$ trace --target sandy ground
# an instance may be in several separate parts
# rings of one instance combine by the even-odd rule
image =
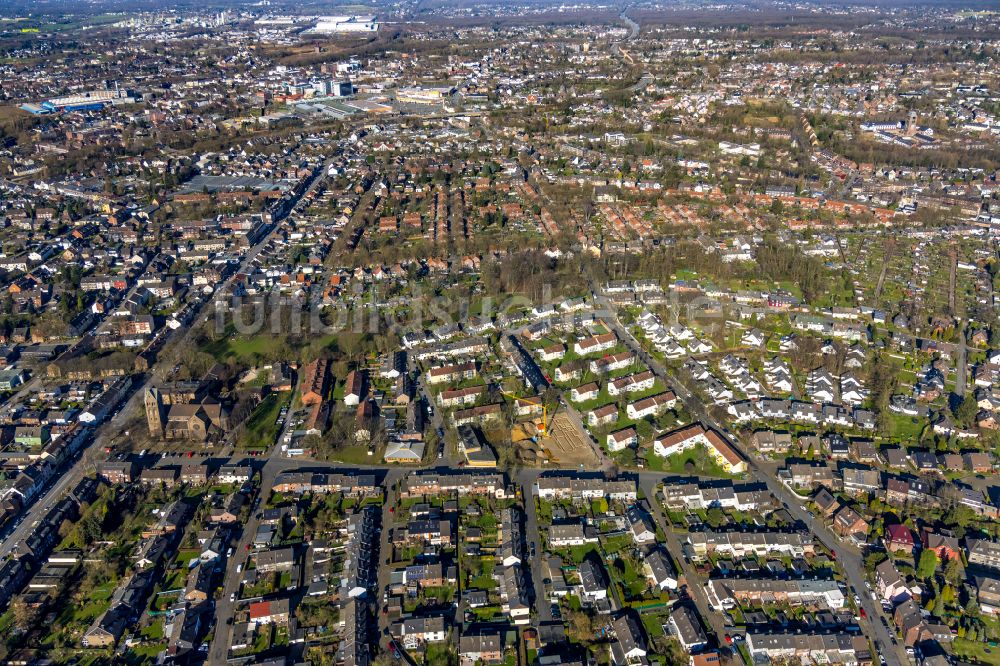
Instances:
[[[542,440],[545,446],[550,452],[552,464],[563,466],[574,466],[583,465],[586,469],[599,464],[591,446],[587,435],[577,427],[566,413],[561,412],[553,418],[550,428],[550,436]]]

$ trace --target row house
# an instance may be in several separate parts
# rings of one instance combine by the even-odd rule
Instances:
[[[474,405],[485,392],[485,387],[481,386],[476,386],[459,389],[446,390],[438,394],[437,401],[439,406],[447,408]]]
[[[613,396],[649,390],[655,385],[655,375],[649,370],[642,372],[629,375],[614,380],[608,383],[608,393]]]
[[[599,543],[598,533],[594,527],[577,522],[575,523],[550,525],[548,531],[548,545],[552,548],[565,548]]]
[[[710,553],[726,554],[735,557],[743,557],[749,555],[764,557],[772,553],[800,557],[813,554],[814,548],[811,536],[800,532],[722,532],[706,531],[690,533],[687,540],[696,555],[704,556]]]
[[[578,355],[582,356],[606,351],[613,348],[618,342],[617,335],[613,332],[602,334],[578,340],[574,343],[574,352]]]
[[[320,493],[338,493],[358,497],[368,497],[382,494],[382,487],[377,481],[375,476],[370,474],[350,474],[336,473],[328,474],[305,472],[284,472],[277,475],[272,485],[272,490],[279,493],[302,494],[307,492]]]
[[[516,564],[512,566],[503,568],[501,573],[495,574],[501,601],[501,609],[515,625],[521,626],[526,625],[530,622],[531,606],[528,588],[520,565]]]
[[[628,368],[636,362],[636,357],[634,353],[626,351],[596,359],[591,361],[589,365],[590,371],[595,374],[602,374],[609,373]]]
[[[683,510],[716,508],[733,509],[741,511],[752,511],[772,505],[771,497],[765,486],[756,483],[735,485],[729,483],[725,485],[715,484],[704,486],[694,483],[666,483],[663,487],[662,492],[665,506],[674,510]]]
[[[722,612],[741,606],[756,606],[778,604],[786,604],[792,606],[810,605],[831,609],[843,608],[846,600],[836,580],[790,580],[727,578],[709,580],[706,589],[708,600],[715,610]]]
[[[475,361],[470,361],[460,364],[432,367],[427,372],[427,381],[429,384],[454,383],[474,378],[477,373],[477,367]]]
[[[393,537],[398,541],[406,544],[417,543],[423,543],[433,545],[449,546],[453,544],[453,531],[451,522],[447,520],[411,520],[405,529],[399,530]]]
[[[503,418],[503,406],[499,403],[492,403],[455,411],[452,415],[452,422],[455,427],[474,424],[484,424],[492,422],[497,422]]]
[[[693,448],[699,445],[705,446],[708,451],[712,454],[716,462],[727,472],[737,474],[746,471],[747,463],[741,454],[737,451],[720,435],[716,431],[704,428],[699,422],[673,431],[657,437],[654,441],[654,454],[663,457],[668,457]]]
[[[473,495],[493,496],[499,498],[505,497],[505,483],[502,474],[490,473],[475,474],[465,473],[445,474],[434,472],[417,472],[407,476],[400,491],[403,498],[416,498],[429,496],[450,495],[466,496]]]
[[[747,633],[745,643],[753,661],[762,663],[781,662],[797,662],[805,664],[838,664],[842,666],[859,666],[873,662],[867,637],[843,633],[833,634],[769,633]]]
[[[591,500],[603,498],[614,500],[626,501],[635,500],[637,496],[637,488],[634,480],[609,480],[601,478],[581,477],[562,475],[543,475],[537,479],[534,489],[536,495],[542,499],[549,500],[571,499],[576,500]]]

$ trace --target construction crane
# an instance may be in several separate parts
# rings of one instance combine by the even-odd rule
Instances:
[[[542,421],[538,428],[539,437],[542,438],[549,436],[547,424],[548,420],[547,413],[547,407],[543,401],[520,397],[509,392],[501,391],[502,394],[514,400],[528,405],[541,406],[543,411]]]

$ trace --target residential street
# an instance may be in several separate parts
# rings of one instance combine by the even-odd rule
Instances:
[[[639,484],[650,505],[653,518],[666,536],[664,544],[678,570],[678,575],[685,578],[687,595],[693,600],[700,615],[714,635],[721,638],[725,633],[735,633],[732,629],[727,630],[720,614],[712,610],[702,585],[701,578],[683,556],[681,540],[671,527],[664,514],[661,504],[657,499],[657,487],[663,477],[652,474],[642,474],[639,479]]]
[[[551,605],[546,594],[544,582],[545,577],[542,566],[543,554],[541,547],[542,542],[538,524],[534,492],[533,488],[542,470],[525,468],[518,471],[516,481],[521,490],[525,509],[525,536],[527,544],[536,543],[536,557],[528,557],[527,568],[530,572],[534,593],[536,610],[539,624],[552,621]]]

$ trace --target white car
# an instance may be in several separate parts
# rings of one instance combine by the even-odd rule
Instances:
[[[235,602],[236,596],[235,592],[230,594],[230,602]]]
[[[236,573],[240,573],[241,572],[243,567],[242,563],[240,564],[238,564],[236,569]]]

